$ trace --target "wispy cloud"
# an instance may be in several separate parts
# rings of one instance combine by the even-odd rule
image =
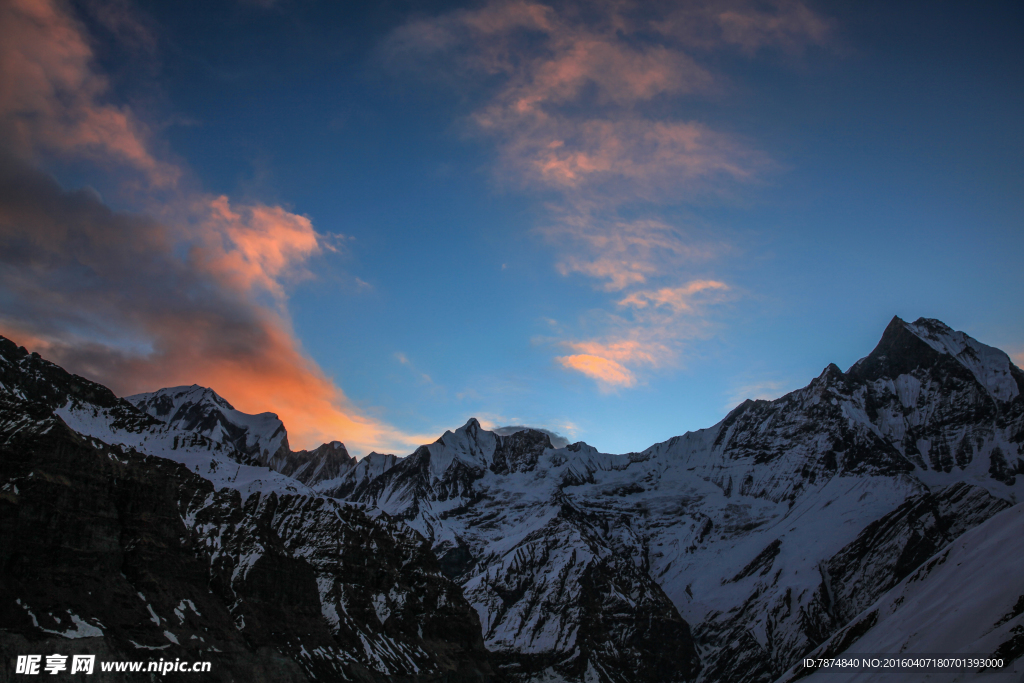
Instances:
[[[243,411],[278,413],[288,428],[293,446],[310,447],[331,439],[343,439],[353,451],[402,450],[432,439],[429,435],[407,435],[356,407],[304,351],[292,331],[287,311],[287,283],[307,275],[308,260],[334,248],[335,240],[316,231],[310,219],[279,206],[240,203],[182,187],[186,170],[155,152],[152,131],[129,107],[111,102],[107,79],[96,69],[89,36],[68,5],[48,0],[14,0],[0,5],[0,143],[7,152],[0,163],[0,333],[32,347],[71,370],[105,383],[121,395],[192,382],[212,387]],[[128,168],[137,179],[131,196],[141,197],[137,211],[114,211],[91,190],[67,191],[39,167],[55,156],[92,163],[98,172]],[[115,29],[143,41],[145,34],[121,6],[107,20]]]
[[[561,340],[563,347],[587,346],[588,351],[556,358],[561,365],[596,379],[603,388],[636,386],[639,365],[658,367],[676,363],[682,343],[707,327],[704,315],[728,296],[706,297],[696,306],[695,296],[736,291],[717,279],[695,278],[694,268],[730,251],[724,241],[696,239],[664,211],[757,180],[772,162],[749,143],[706,122],[674,116],[675,105],[690,98],[715,96],[725,85],[706,57],[713,51],[731,50],[751,57],[768,48],[793,53],[827,40],[830,23],[796,0],[712,0],[684,3],[627,1],[541,3],[531,0],[492,0],[479,7],[411,22],[394,32],[385,50],[392,61],[446,66],[443,72],[490,93],[469,116],[471,127],[497,144],[497,178],[545,198],[552,219],[538,230],[563,254],[556,265],[563,275],[581,275],[614,295],[605,335],[589,340]],[[617,350],[625,347],[648,349],[622,357]]]
[[[403,352],[397,352],[393,355],[399,363],[407,368],[424,383],[433,385],[435,383],[429,374],[419,371]]]
[[[635,291],[618,302],[619,305],[639,309],[647,309],[654,310],[661,306],[674,313],[693,312],[698,304],[697,299],[699,295],[709,292],[724,292],[730,288],[722,282],[707,280],[691,281],[685,285],[674,287],[665,287],[655,290],[645,290]]]
[[[618,302],[619,312],[605,316],[605,334],[598,338],[582,340],[562,340],[559,344],[578,353],[573,355],[557,357],[557,361],[566,368],[578,371],[596,380],[602,390],[634,387],[639,383],[638,373],[655,368],[673,367],[678,364],[684,345],[692,340],[708,337],[711,329],[707,309],[728,299],[731,295],[730,289],[723,283],[715,281],[694,281],[675,287],[667,287],[654,290],[636,290]]]

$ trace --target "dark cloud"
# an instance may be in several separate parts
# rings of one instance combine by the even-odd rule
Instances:
[[[226,289],[210,275],[197,268],[187,247],[182,247],[169,228],[148,216],[115,212],[89,190],[65,191],[52,177],[18,160],[0,158],[0,289],[3,293],[5,322],[40,338],[62,337],[69,330],[77,337],[105,341],[112,355],[110,363],[98,363],[96,347],[89,352],[93,365],[110,367],[100,380],[118,390],[136,390],[143,379],[124,375],[122,364],[133,355],[175,354],[174,348],[187,339],[195,351],[214,356],[257,354],[266,344],[266,313],[248,303],[242,293]],[[61,360],[70,361],[75,353],[70,347],[63,352]]]

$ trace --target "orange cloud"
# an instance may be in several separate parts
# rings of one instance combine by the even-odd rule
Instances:
[[[600,358],[616,364],[629,372],[634,381],[620,386],[634,386],[643,375],[642,369],[678,366],[688,341],[708,336],[713,327],[709,321],[708,307],[722,302],[729,294],[728,286],[716,280],[695,280],[680,286],[636,291],[619,301],[619,305],[626,312],[608,318],[609,333],[602,339],[561,341],[560,345],[591,358]],[[569,365],[563,362],[565,366],[597,378],[583,366]]]
[[[288,212],[282,208],[259,205],[232,208],[226,195],[203,201],[199,208],[206,214],[200,228],[206,239],[202,254],[207,268],[243,291],[259,287],[279,297],[285,296],[280,279],[291,274],[311,256],[321,252],[322,244],[309,218]]]
[[[120,396],[168,386],[196,383],[213,388],[238,409],[248,413],[275,412],[285,424],[292,449],[311,448],[334,439],[342,439],[353,454],[361,455],[373,450],[403,453],[438,437],[430,434],[412,435],[401,432],[353,407],[348,399],[296,345],[295,340],[282,329],[281,321],[269,319],[250,324],[244,332],[256,338],[250,341],[232,340],[218,344],[211,336],[225,331],[217,320],[190,321],[188,316],[167,315],[163,320],[149,319],[147,327],[157,345],[151,353],[143,355],[74,337],[60,331],[50,339],[0,319],[0,334],[79,374],[83,374],[113,389]]]
[[[659,343],[651,341],[642,342],[635,340],[623,340],[614,342],[581,341],[565,342],[564,345],[589,356],[599,357],[620,363],[641,364],[648,364],[655,365],[668,353],[668,349]]]
[[[0,202],[0,290],[5,302],[0,333],[34,348],[71,371],[95,379],[122,395],[193,382],[212,387],[244,412],[275,411],[287,425],[292,447],[313,447],[326,440],[343,439],[353,452],[408,449],[431,437],[404,434],[353,405],[302,349],[291,328],[286,309],[286,281],[302,274],[309,258],[331,248],[306,217],[276,206],[237,203],[181,188],[182,169],[152,153],[150,130],[130,108],[109,102],[109,81],[97,70],[86,27],[73,16],[71,6],[54,0],[11,0],[0,4]],[[54,155],[91,162],[100,170],[121,165],[141,172],[142,184],[134,195],[147,209],[144,213],[114,212],[91,191],[67,192],[34,165]],[[96,19],[131,42],[153,46],[144,26],[119,6],[102,8]]]
[[[569,356],[556,357],[557,361],[565,367],[580,372],[589,377],[610,388],[623,387],[630,387],[636,384],[635,377],[632,372],[617,362],[603,357],[586,354],[578,354]]]
[[[242,253],[237,276],[228,269],[238,263],[226,246],[222,260],[210,262],[194,251],[179,255],[181,231],[146,216],[113,212],[89,192],[65,192],[48,176],[22,163],[0,163],[0,290],[9,294],[12,302],[0,320],[0,333],[34,348],[62,366],[107,385],[121,396],[191,382],[211,387],[245,412],[276,412],[286,424],[293,447],[313,447],[327,440],[343,439],[356,454],[375,449],[401,450],[422,443],[425,435],[408,436],[357,409],[301,349],[284,312],[261,305],[254,293],[273,275],[281,275],[298,258],[278,243],[285,239],[272,230],[259,228],[262,219],[230,223],[255,251]],[[300,256],[312,246],[305,220],[282,218],[276,211],[269,211],[275,229],[290,233],[276,224],[280,219],[297,227]]]

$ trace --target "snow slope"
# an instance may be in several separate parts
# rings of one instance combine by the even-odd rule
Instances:
[[[1016,683],[1024,678],[1024,662],[1019,657],[1024,651],[1024,574],[1020,570],[1020,561],[1024,554],[1024,504],[1019,504],[996,515],[962,535],[850,621],[850,626],[841,630],[807,656],[812,658],[844,655],[851,657],[858,653],[930,653],[952,657],[970,655],[1003,658],[1006,666],[980,671],[976,668],[903,674],[904,678],[940,683],[971,680]],[[893,679],[894,674],[868,669],[854,672],[818,671],[801,679],[809,683],[868,683]],[[803,668],[799,665],[780,678],[779,683],[796,681]]]
[[[169,459],[184,465],[191,471],[211,481],[217,489],[229,488],[238,490],[246,498],[254,492],[271,493],[313,495],[313,491],[301,482],[265,466],[249,464],[253,461],[237,451],[230,444],[216,441],[198,432],[177,428],[168,424],[158,424],[139,430],[120,423],[116,411],[71,399],[54,411],[72,430],[105,443],[118,445],[144,453]]]

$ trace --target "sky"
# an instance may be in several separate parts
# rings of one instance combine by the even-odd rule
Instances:
[[[487,427],[528,424],[609,452],[636,451],[689,430],[711,427],[745,398],[774,398],[805,385],[831,362],[845,369],[871,351],[892,316],[936,318],[1024,362],[1024,7],[1020,2],[926,3],[717,0],[674,2],[617,0],[333,3],[313,0],[131,1],[9,0],[0,5],[0,334],[122,395],[193,383],[211,387],[241,411],[278,413],[295,449],[341,439],[357,457],[373,450],[404,454],[477,416]]]

